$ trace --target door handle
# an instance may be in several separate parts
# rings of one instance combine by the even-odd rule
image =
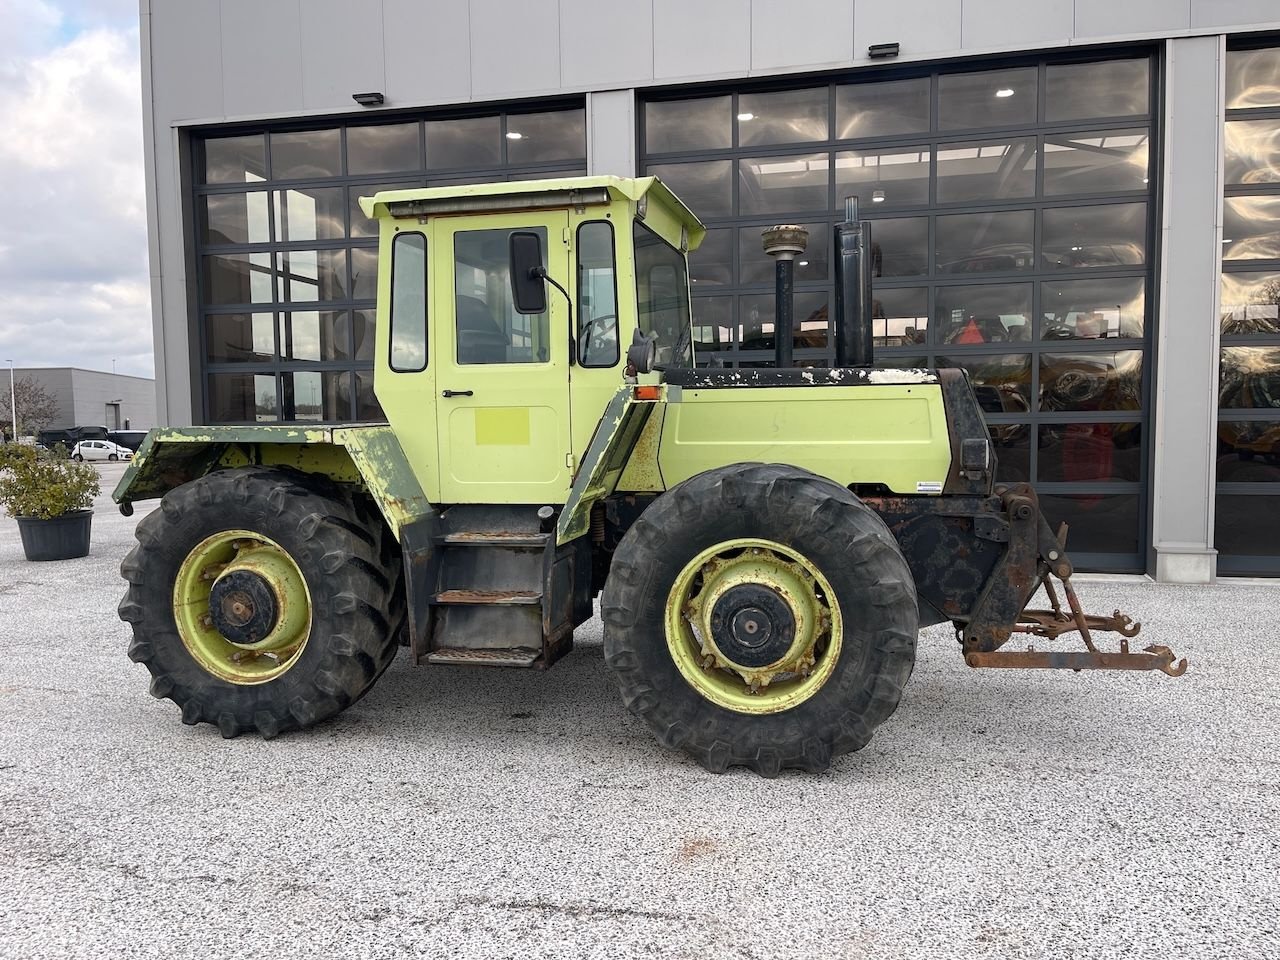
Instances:
[[[455,391],[455,390],[446,389],[442,391],[442,396],[446,398],[466,396],[464,397],[470,397],[474,395],[474,391],[470,390]]]

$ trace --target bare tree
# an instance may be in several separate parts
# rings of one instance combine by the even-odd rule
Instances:
[[[34,434],[45,427],[57,417],[57,403],[55,397],[33,377],[28,375],[18,379],[14,382],[13,393],[16,400],[18,425],[19,430]],[[10,390],[0,388],[0,427],[7,438],[12,432],[12,408],[10,402]]]

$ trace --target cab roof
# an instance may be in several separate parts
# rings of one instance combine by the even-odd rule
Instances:
[[[370,218],[504,212],[601,204],[616,200],[639,202],[644,198],[665,208],[687,229],[690,251],[698,247],[706,233],[705,227],[680,199],[656,177],[626,178],[611,176],[578,177],[419,188],[377,192],[373,197],[359,197],[360,208]]]

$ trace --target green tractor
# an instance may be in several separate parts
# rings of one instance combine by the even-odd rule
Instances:
[[[791,270],[805,232],[785,225],[765,232],[778,277],[774,368],[698,366],[690,310],[687,257],[705,235],[699,220],[658,179],[584,178],[382,192],[360,204],[381,225],[375,389],[387,422],[340,426],[284,424],[155,429],[113,494],[126,515],[136,500],[164,498],[137,526],[137,545],[121,565],[128,587],[119,615],[134,628],[129,655],[152,672],[151,693],[179,705],[184,723],[215,723],[226,738],[253,730],[266,737],[322,722],[361,698],[404,645],[416,664],[547,668],[571,649],[574,628],[591,618],[598,595],[607,662],[628,705],[668,747],[679,747],[713,772],[743,764],[768,777],[790,767],[819,772],[835,757],[862,747],[896,708],[913,666],[919,627],[951,621],[970,667],[1186,670],[1167,647],[1128,650],[1138,626],[1123,615],[1085,616],[1071,587],[1064,531],[1050,531],[1029,485],[996,483],[994,449],[968,377],[962,371],[872,367],[868,230],[851,209],[834,229],[836,367],[799,369],[792,362]],[[1080,651],[1003,649],[1015,632],[1049,640],[1073,632],[1084,642]],[[1092,636],[1105,629],[1121,633],[1119,652],[1099,651]],[[1025,609],[1043,585],[1051,609]]]

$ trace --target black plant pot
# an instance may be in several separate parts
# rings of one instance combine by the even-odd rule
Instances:
[[[48,519],[18,516],[17,520],[26,559],[30,561],[46,561],[72,559],[87,556],[90,548],[92,510],[79,510]]]

